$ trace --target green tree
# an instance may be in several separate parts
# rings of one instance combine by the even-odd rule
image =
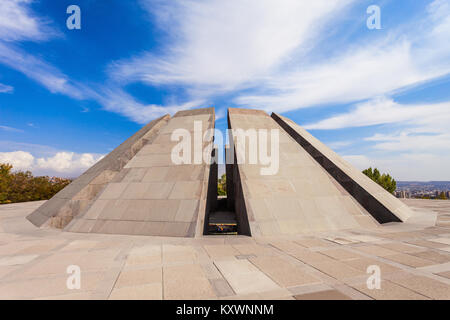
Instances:
[[[381,186],[389,192],[392,193],[396,190],[396,181],[389,174],[385,174],[385,173],[381,174],[379,170],[377,168],[373,169],[370,166],[370,168],[363,170],[363,173]]]
[[[11,181],[12,177],[11,174],[11,170],[13,166],[8,164],[0,164],[0,204],[3,203],[10,203],[10,201],[8,201],[8,196],[10,192],[11,186]]]
[[[71,179],[55,178],[51,178],[47,176],[34,177],[30,171],[22,171],[12,172],[12,166],[8,164],[0,164],[0,203],[10,203],[31,201],[44,200],[50,199],[52,197],[71,182]]]
[[[227,195],[226,190],[226,174],[223,174],[221,178],[218,179],[218,194],[219,196],[223,195]]]

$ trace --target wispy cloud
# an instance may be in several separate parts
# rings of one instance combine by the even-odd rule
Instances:
[[[310,62],[311,50],[327,39],[327,28],[332,27],[355,0],[329,0],[307,1],[285,0],[276,3],[270,0],[226,1],[178,1],[140,0],[143,6],[166,34],[166,44],[157,51],[149,52],[110,63],[108,74],[115,83],[86,85],[71,78],[49,63],[25,52],[10,42],[27,40],[42,41],[57,33],[46,20],[36,16],[30,9],[28,0],[2,1],[0,32],[0,62],[21,72],[53,92],[63,94],[72,98],[95,100],[107,110],[125,115],[134,121],[143,122],[167,112],[171,113],[183,108],[192,108],[208,102],[215,95],[223,93],[235,95],[235,104],[280,112],[329,103],[340,103],[367,100],[450,73],[450,10],[447,1],[435,0],[429,6],[423,20],[415,22],[407,33],[393,31],[375,43],[360,39],[331,58]],[[180,85],[188,92],[188,98],[166,105],[160,105],[141,103],[123,89],[124,85],[131,82],[142,82],[153,86]],[[20,27],[13,21],[23,21]]]
[[[98,89],[99,94],[93,94],[91,98],[96,100],[105,110],[121,114],[138,123],[142,124],[166,114],[173,114],[181,110],[192,109],[190,108],[198,107],[204,104],[203,100],[190,101],[185,103],[164,105],[149,104],[149,105],[136,101],[137,100],[119,87],[114,87],[103,86]]]
[[[73,79],[55,66],[39,57],[26,52],[14,43],[27,40],[36,41],[48,40],[59,32],[52,29],[49,22],[36,16],[29,7],[31,1],[23,0],[0,2],[0,63],[18,71],[48,89],[52,93],[65,95],[71,98],[79,100],[92,100],[97,102],[106,110],[121,114],[138,123],[145,123],[164,114],[173,113],[182,109],[198,107],[204,101],[189,101],[178,104],[174,103],[167,106],[141,103],[122,89],[120,85],[114,84],[85,83]],[[10,92],[13,88],[0,84],[0,92]],[[24,23],[18,25],[17,20]]]
[[[111,76],[118,81],[127,82],[141,81],[153,85],[170,84],[184,85],[193,95],[204,97],[219,93],[243,89],[260,82],[277,70],[284,63],[292,59],[292,55],[299,54],[316,36],[331,16],[336,17],[337,13],[345,9],[352,0],[324,0],[308,1],[286,0],[275,2],[270,0],[226,1],[217,0],[209,1],[176,1],[166,2],[149,0],[141,2],[158,22],[160,27],[167,32],[168,45],[161,50],[161,55],[150,52],[128,59],[118,61],[110,65],[109,70]]]
[[[389,172],[396,180],[400,180],[432,181],[430,180],[439,181],[450,180],[450,172],[446,169],[450,160],[450,155],[441,155],[426,153],[413,153],[393,154],[392,152],[387,154],[353,155],[347,155],[343,158],[361,170],[371,167],[377,167],[383,172]]]
[[[346,113],[341,114],[307,125],[306,128],[311,129],[340,129],[352,127],[364,127],[376,125],[384,125],[380,132],[362,139],[368,143],[370,142],[372,150],[385,151],[399,153],[428,153],[441,156],[446,155],[450,156],[450,128],[448,124],[450,123],[450,102],[431,104],[417,104],[407,105],[397,103],[390,99],[382,98],[357,105],[355,108]]]
[[[422,20],[411,22],[405,33],[405,26],[400,26],[401,30],[394,30],[388,33],[386,37],[373,41],[359,41],[344,49],[335,56],[317,63],[296,68],[280,69],[270,75],[262,88],[255,93],[248,93],[238,96],[235,100],[238,104],[282,111],[334,103],[345,103],[369,99],[382,95],[387,95],[422,84],[427,81],[450,74],[450,9],[447,1],[438,0],[430,4]]]
[[[140,103],[116,84],[92,84],[88,85],[72,79],[57,68],[43,60],[22,51],[22,50],[11,45],[5,45],[0,42],[0,63],[7,65],[39,83],[53,93],[63,94],[71,98],[81,100],[93,100],[100,104],[105,110],[121,114],[138,123],[145,123],[164,114],[176,112],[183,109],[187,109],[200,106],[204,101],[196,100],[178,104],[162,105]]]
[[[450,133],[429,134],[425,133],[413,133],[409,130],[393,134],[377,134],[366,139],[366,141],[376,142],[372,148],[380,150],[401,153],[401,152],[420,153],[433,153],[437,155],[450,155],[449,144],[450,146]]]
[[[29,7],[29,5],[33,0],[4,0],[0,2],[0,39],[6,41],[31,40],[38,41],[47,39],[57,34],[58,34],[53,28],[49,27],[49,20],[36,16]]]
[[[0,93],[12,93],[14,90],[15,89],[11,86],[0,83]]]
[[[399,104],[388,98],[382,97],[366,102],[358,104],[348,112],[332,116],[314,123],[304,125],[308,129],[338,129],[354,127],[361,127],[386,124],[393,124],[414,125],[415,129],[420,131],[437,132],[450,131],[447,124],[450,123],[450,102],[431,104],[410,104],[412,105]]]
[[[32,41],[36,42],[48,40],[59,34],[57,30],[51,26],[51,22],[34,14],[30,7],[32,0],[9,0],[0,2],[0,63],[5,65],[22,73],[31,79],[39,83],[53,93],[61,93],[73,98],[79,99],[83,98],[83,88],[77,88],[81,85],[72,82],[68,77],[55,67],[40,58],[26,52],[19,47],[17,43],[25,41]],[[2,88],[0,84],[0,93]]]
[[[371,166],[380,168],[393,174],[399,180],[450,180],[450,171],[446,169],[450,159],[450,111],[450,102],[431,104],[421,104],[407,105],[397,103],[390,99],[381,98],[361,104],[349,112],[337,115],[306,126],[310,129],[340,129],[352,127],[364,127],[376,125],[381,125],[379,132],[368,136],[355,137],[354,143],[364,144],[364,151],[359,154],[346,154],[344,158],[361,169]]]
[[[428,6],[423,19],[409,22],[373,41],[361,38],[335,52],[331,58],[311,59],[312,52],[319,49],[320,44],[334,39],[327,38],[328,30],[345,17],[345,10],[356,1],[284,1],[275,3],[271,1],[179,1],[167,2],[143,0],[143,4],[162,29],[167,32],[167,45],[157,53],[149,52],[112,63],[108,69],[111,77],[120,83],[141,82],[151,85],[179,85],[186,89],[192,98],[205,98],[224,93],[235,95],[234,104],[280,112],[326,104],[360,101],[395,92],[450,73],[450,11],[447,1],[435,0]]]
[[[23,132],[23,130],[15,128],[8,126],[0,125],[0,130],[2,130],[12,132]]]
[[[21,49],[11,44],[7,44],[0,42],[0,63],[8,66],[20,72],[39,83],[53,93],[60,93],[76,99],[81,99],[86,97],[86,92],[90,91],[87,87],[70,80],[70,78],[64,74],[57,68],[43,60],[25,52]]]

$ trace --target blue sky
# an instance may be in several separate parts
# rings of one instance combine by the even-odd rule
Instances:
[[[35,0],[2,0],[0,4],[0,161],[13,163],[17,169],[29,169],[35,173],[73,177],[81,173],[152,119],[167,113],[173,114],[181,109],[215,106],[217,118],[216,127],[226,129],[226,108],[231,107],[255,108],[282,113],[296,121],[360,169],[375,165],[400,180],[450,180],[450,6],[449,1],[389,0],[321,0],[311,1],[289,0],[168,1],[156,0],[125,1],[119,0]],[[68,30],[66,8],[73,3],[81,8],[81,30]],[[381,10],[381,30],[368,30],[366,8],[377,4]]]

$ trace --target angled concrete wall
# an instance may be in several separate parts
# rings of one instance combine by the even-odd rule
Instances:
[[[273,129],[279,131],[279,171],[272,175],[262,175],[260,169],[268,166],[248,163],[248,139],[245,147],[234,141],[236,151],[245,153],[246,163],[242,164],[236,163],[233,173],[235,208],[238,217],[247,218],[249,223],[249,233],[253,236],[261,236],[303,234],[364,227],[373,227],[379,225],[342,187],[284,130],[276,122],[263,111],[242,109],[229,109],[229,126],[233,129]],[[268,151],[272,142],[270,140]]]
[[[202,237],[208,224],[208,213],[214,210],[217,204],[217,164],[210,162],[213,155],[213,141],[204,141],[203,136],[206,131],[214,128],[215,116],[213,108],[179,111],[174,117],[164,116],[148,124],[34,212],[26,218],[38,226],[53,227],[76,232],[181,237]],[[245,144],[232,138],[230,145],[226,150],[226,157],[233,160],[226,164],[228,208],[236,212],[239,234],[251,236],[265,236],[307,234],[378,226],[378,222],[403,221],[414,215],[410,209],[356,169],[347,163],[290,119],[274,114],[270,117],[265,111],[233,108],[228,110],[228,125],[230,129],[270,130],[277,130],[279,137],[276,146],[279,152],[278,170],[271,175],[263,175],[261,169],[269,167],[260,163],[249,163],[249,138],[245,138]],[[188,163],[175,164],[171,156],[173,148],[180,143],[170,138],[177,128],[191,133],[191,158]],[[200,148],[194,147],[194,123],[201,125]],[[246,159],[246,163],[238,163],[238,155]],[[276,142],[268,140],[267,151]],[[201,162],[195,163],[196,154],[202,158]]]
[[[162,127],[167,124],[170,117],[168,114],[152,121],[142,128],[83,174],[28,216],[27,219],[38,227],[45,226],[56,228],[64,228],[71,220],[88,207],[93,200],[98,194],[116,175],[141,148],[147,143],[151,142]]]
[[[301,127],[291,120],[278,114],[272,113],[272,118],[305,150],[337,181],[380,223],[406,221],[415,214],[411,210],[411,209],[357,169],[351,165]]]
[[[170,139],[174,130],[183,129],[193,133],[195,120],[202,124],[202,132],[214,127],[214,108],[183,111],[178,113],[159,131],[153,142],[147,144],[137,153],[99,194],[93,203],[84,213],[77,216],[65,229],[66,231],[77,232],[160,236],[185,237],[192,237],[203,234],[204,217],[207,207],[208,183],[210,175],[210,166],[203,161],[198,164],[193,163],[194,150],[191,150],[191,163],[183,164],[176,164],[172,161],[171,154],[173,147],[179,143]],[[212,148],[204,153],[211,155]],[[205,142],[202,147],[209,145]]]

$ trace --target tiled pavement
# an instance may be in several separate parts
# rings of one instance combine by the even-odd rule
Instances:
[[[311,237],[292,236],[253,238],[239,236],[191,238],[173,238],[73,233],[39,229],[26,220],[26,216],[43,202],[4,205],[0,206],[0,299],[7,299],[450,299],[450,201],[407,200],[407,204],[418,210],[430,210],[438,214],[435,227],[424,227],[402,224],[391,224],[372,230],[348,230]],[[65,271],[69,265],[78,265],[81,269],[81,290],[68,290],[66,284],[68,275]],[[381,270],[381,289],[368,289],[366,283],[369,274],[365,272],[370,265],[378,265]]]

